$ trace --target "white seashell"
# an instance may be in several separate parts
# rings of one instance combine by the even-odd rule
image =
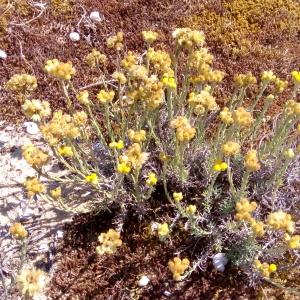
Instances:
[[[0,59],[1,59],[5,60],[7,57],[7,55],[5,51],[4,50],[0,50]]]
[[[145,287],[143,286],[149,285],[147,284],[151,281],[150,280],[147,276],[142,276],[138,282],[138,285],[141,287]]]
[[[80,36],[79,33],[75,32],[71,32],[69,35],[70,39],[74,42],[76,42],[80,40]]]
[[[218,254],[214,255],[213,260],[213,264],[215,268],[216,269],[221,272],[224,272],[225,268],[225,266],[228,262],[228,258],[227,258],[225,253],[216,253]]]
[[[34,135],[38,133],[39,133],[39,129],[36,123],[32,122],[24,122],[24,126],[26,127],[26,132],[32,135]]]
[[[95,22],[100,22],[104,20],[104,16],[97,11],[94,11],[90,13],[90,19]]]

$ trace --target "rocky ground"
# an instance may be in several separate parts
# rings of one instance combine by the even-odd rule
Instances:
[[[35,265],[47,271],[50,270],[57,243],[63,236],[62,226],[71,219],[71,214],[64,213],[54,208],[50,205],[40,200],[37,201],[29,200],[24,190],[22,184],[25,180],[27,176],[33,176],[35,172],[26,162],[22,157],[21,152],[21,147],[26,144],[31,143],[36,145],[43,146],[40,133],[30,134],[36,131],[28,128],[31,124],[25,123],[18,125],[9,124],[1,121],[0,126],[0,221],[0,265],[7,287],[10,282],[10,276],[17,271],[20,260],[20,245],[9,235],[9,226],[15,222],[21,222],[26,228],[29,233],[28,246],[28,253],[26,261],[26,265]],[[53,163],[50,171],[59,172]],[[4,293],[2,284],[0,286],[0,295]],[[17,299],[16,295],[12,293],[12,299]]]

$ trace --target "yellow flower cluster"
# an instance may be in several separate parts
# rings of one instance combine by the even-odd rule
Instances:
[[[123,47],[123,42],[124,36],[123,32],[119,32],[115,35],[110,37],[106,40],[106,44],[108,48],[114,48],[118,51],[120,51]]]
[[[172,36],[176,41],[179,46],[187,48],[198,47],[202,46],[204,44],[205,38],[204,33],[201,31],[193,30],[189,28],[178,28],[173,31]]]
[[[148,176],[146,180],[146,184],[151,187],[152,186],[156,185],[158,180],[156,174],[152,172],[150,172],[149,171]]]
[[[144,130],[135,131],[131,129],[129,129],[127,133],[128,133],[128,136],[131,141],[135,143],[141,143],[145,141],[146,141],[146,131]]]
[[[235,75],[234,80],[235,84],[239,87],[247,87],[251,85],[256,84],[257,80],[256,81],[255,75],[254,77],[250,71],[249,73],[245,74],[241,74]]]
[[[285,150],[283,154],[285,158],[289,159],[293,159],[295,157],[295,153],[293,149],[291,148],[287,149],[286,152]]]
[[[87,124],[88,118],[87,113],[84,111],[76,111],[72,116],[73,121],[75,125],[79,127],[83,127]]]
[[[22,148],[22,154],[27,163],[34,167],[39,168],[40,168],[44,165],[49,161],[49,155],[31,144],[27,145]]]
[[[288,86],[288,81],[285,81],[280,79],[276,77],[276,79],[274,81],[275,89],[275,93],[282,93]]]
[[[293,115],[300,116],[300,102],[296,102],[295,100],[288,100],[285,105],[285,109],[287,114],[289,115]]]
[[[23,239],[27,238],[28,234],[27,230],[25,228],[22,224],[17,222],[17,223],[12,224],[9,229],[9,233],[16,239],[21,240],[25,240]]]
[[[211,64],[213,60],[213,56],[209,53],[207,48],[201,48],[198,50],[196,50],[191,53],[190,64],[190,81],[195,84],[201,84],[204,82],[213,82],[217,83],[222,81],[225,75],[225,73],[221,71],[212,69]]]
[[[130,173],[131,169],[131,167],[129,163],[128,162],[124,162],[120,161],[120,158],[119,160],[119,164],[118,162],[117,169],[118,173],[122,174],[126,174]]]
[[[269,277],[271,273],[273,273],[277,271],[277,267],[276,264],[261,263],[257,258],[254,262],[254,265],[256,268],[263,276],[268,278]]]
[[[279,230],[283,230],[288,232],[289,233],[293,233],[295,230],[295,223],[296,222],[292,221],[292,217],[290,214],[286,213],[281,210],[274,212],[269,214],[267,220],[268,225],[269,225],[273,228]]]
[[[18,276],[17,275],[16,281],[18,285],[18,286],[25,298],[38,297],[42,292],[46,284],[46,276],[44,272],[42,270],[34,268],[29,269],[25,268],[23,268]]]
[[[233,111],[232,118],[233,116],[234,123],[243,128],[249,128],[252,124],[254,121],[252,114],[250,112],[246,111],[244,107],[238,107],[237,109]]]
[[[75,73],[75,68],[73,67],[71,62],[63,63],[61,62],[57,59],[52,59],[54,60],[49,60],[46,62],[45,69],[47,73],[59,79],[64,80],[70,80]]]
[[[98,177],[96,173],[92,173],[90,174],[86,176],[85,175],[85,180],[86,182],[91,184],[93,185],[97,185],[99,181]]]
[[[276,75],[272,72],[274,71],[263,71],[261,75],[261,80],[263,83],[267,83],[272,82],[276,80]]]
[[[175,71],[171,70],[167,73],[164,73],[162,77],[161,82],[163,83],[164,87],[171,89],[176,89],[177,85],[176,80],[174,76],[174,72]]]
[[[291,75],[295,85],[299,85],[300,83],[300,73],[299,71],[295,71],[295,70],[291,72]]]
[[[36,177],[28,177],[25,182],[24,185],[26,190],[29,197],[31,197],[39,193],[41,193],[45,191],[45,186],[41,183],[39,181]]]
[[[86,90],[82,90],[84,91],[80,91],[76,96],[76,98],[81,104],[85,105],[88,105],[90,103],[89,96],[89,92]]]
[[[187,142],[194,138],[194,137],[196,133],[196,129],[190,126],[190,125],[186,117],[182,116],[179,116],[177,117],[171,121],[170,126],[171,128],[175,128],[176,130],[176,137],[179,142]]]
[[[216,102],[215,98],[211,95],[211,88],[210,86],[206,86],[201,92],[197,94],[193,92],[189,94],[189,98],[188,99],[189,105],[193,108],[195,113],[198,114],[202,112],[202,114],[205,110],[210,111],[214,111],[219,109],[219,107]]]
[[[265,234],[265,229],[264,231],[265,224],[263,222],[259,221],[257,221],[253,218],[251,218],[249,222],[252,230],[256,236],[261,237]]]
[[[183,199],[183,195],[182,192],[174,192],[173,194],[173,198],[175,202],[179,202]]]
[[[127,82],[126,75],[125,77],[124,73],[116,71],[112,74],[112,78],[118,82],[120,84],[125,84]]]
[[[236,207],[236,211],[235,218],[240,221],[244,221],[249,222],[251,228],[255,235],[261,237],[265,234],[265,230],[264,229],[265,225],[264,223],[260,221],[256,221],[251,215],[256,208],[257,207],[257,203],[253,201],[249,203],[249,199],[243,198],[237,202]]]
[[[231,156],[239,154],[240,152],[241,147],[240,146],[237,142],[231,141],[229,141],[222,145],[221,149],[222,153],[226,156]]]
[[[6,84],[6,87],[10,90],[14,92],[21,93],[29,92],[34,91],[37,87],[37,81],[36,77],[28,74],[14,74],[8,81]]]
[[[29,100],[27,99],[22,106],[23,111],[26,117],[31,119],[34,121],[38,122],[43,119],[51,115],[51,110],[50,105],[48,101],[33,100]]]
[[[219,115],[222,122],[227,125],[231,125],[234,121],[234,120],[232,116],[232,112],[228,110],[230,109],[228,107],[224,107],[222,111],[221,111]]]
[[[148,78],[148,69],[147,71],[146,67],[139,65],[133,65],[129,68],[128,73],[128,77],[129,75],[130,79],[137,81],[141,81],[143,82],[147,80]]]
[[[284,237],[285,237],[285,241],[286,241],[289,248],[293,250],[296,249],[300,249],[300,235],[296,235],[290,236],[287,232]]]
[[[59,154],[64,157],[73,157],[74,153],[73,152],[72,147],[64,145],[62,146],[57,149]]]
[[[120,162],[124,162],[135,169],[140,169],[144,163],[145,163],[148,158],[149,154],[145,152],[143,152],[139,143],[133,143],[128,149],[125,154],[126,155],[121,157],[124,159]]]
[[[217,172],[219,172],[227,170],[228,166],[228,164],[227,163],[220,160],[217,160],[213,166],[213,170]]]
[[[61,111],[55,111],[52,118],[47,124],[41,126],[41,131],[43,135],[44,138],[48,141],[51,146],[57,145],[58,143],[62,141],[66,138],[73,139],[78,138],[80,135],[80,130],[79,130],[71,116],[67,114],[63,114],[63,112]]]
[[[192,216],[196,213],[197,209],[198,208],[194,205],[188,205],[185,210],[188,215]]]
[[[101,255],[104,254],[112,254],[116,252],[117,248],[121,246],[122,245],[122,241],[120,237],[120,233],[116,231],[113,229],[109,229],[105,234],[104,232],[99,235],[98,240],[99,241],[101,245],[96,247],[96,250],[97,254]]]
[[[170,231],[169,232],[169,227],[167,223],[161,223],[163,224],[158,224],[157,229],[158,235],[160,239],[164,239],[168,236]]]
[[[94,68],[101,65],[105,65],[107,62],[107,56],[99,51],[95,49],[93,49],[90,53],[86,55],[85,59],[85,63],[89,66],[93,68]]]
[[[60,198],[61,198],[61,187],[56,187],[58,188],[55,188],[49,191],[51,197],[56,200]]]
[[[251,203],[248,199],[244,198],[242,198],[236,203],[236,207],[235,208],[237,213],[235,214],[235,218],[240,221],[242,220],[250,222],[252,218],[251,215],[253,212],[257,207],[257,203],[253,201]]]
[[[141,99],[145,100],[146,105],[148,110],[149,109],[155,109],[157,108],[163,103],[164,97],[163,83],[159,81],[157,77],[153,76],[150,76],[145,82],[143,86],[139,90]]]
[[[136,55],[131,51],[128,51],[128,52],[125,58],[121,61],[121,65],[124,69],[129,70],[130,68],[138,63],[138,59]]]
[[[100,90],[98,94],[97,95],[97,99],[98,99],[100,103],[105,104],[106,104],[110,103],[113,99],[115,95],[115,92],[111,90],[111,91]]]
[[[143,39],[146,43],[150,44],[157,40],[158,36],[158,33],[153,31],[142,31],[142,35]]]
[[[248,170],[253,172],[254,171],[258,171],[261,167],[259,160],[257,156],[257,151],[255,150],[249,150],[245,156],[245,166]]]
[[[170,56],[167,52],[160,50],[154,50],[153,48],[149,48],[149,49],[147,52],[147,57],[149,60],[151,64],[153,64],[154,69],[159,72],[163,73],[167,73],[170,69],[171,65],[171,60]]]
[[[124,147],[124,141],[122,140],[117,141],[119,142],[114,142],[114,141],[109,144],[109,147],[112,149],[122,150]]]
[[[173,275],[173,279],[176,281],[180,281],[182,278],[183,273],[187,270],[190,264],[190,262],[188,258],[180,259],[179,257],[175,257],[174,259],[169,261],[168,264],[169,269]]]

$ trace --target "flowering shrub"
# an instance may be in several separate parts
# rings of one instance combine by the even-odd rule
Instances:
[[[208,258],[216,249],[225,251],[233,264],[267,277],[278,269],[272,264],[253,264],[259,258],[277,260],[281,254],[290,251],[296,255],[299,247],[299,235],[295,235],[297,216],[292,214],[295,203],[290,205],[287,198],[279,203],[276,196],[285,182],[286,172],[296,159],[300,149],[297,143],[299,132],[300,103],[295,100],[300,86],[299,72],[292,72],[292,92],[267,139],[261,140],[261,134],[270,125],[267,120],[267,112],[272,103],[289,84],[269,71],[263,72],[259,80],[251,74],[237,74],[234,79],[235,89],[231,98],[222,109],[214,94],[226,73],[212,68],[213,57],[205,46],[205,38],[202,32],[181,27],[173,32],[174,52],[170,53],[153,48],[153,44],[159,37],[157,33],[148,31],[142,33],[147,49],[143,54],[123,51],[125,38],[121,32],[107,39],[107,46],[117,57],[113,74],[108,74],[106,67],[107,57],[95,49],[84,58],[90,67],[99,69],[98,88],[97,94],[84,87],[75,87],[71,80],[77,73],[71,62],[62,62],[57,59],[47,60],[44,71],[55,79],[65,98],[70,113],[56,110],[52,114],[48,102],[26,98],[22,107],[26,116],[37,122],[44,139],[49,145],[49,153],[30,145],[23,148],[24,159],[37,171],[37,177],[27,179],[24,185],[29,197],[40,197],[59,208],[78,212],[97,211],[118,205],[124,214],[131,206],[143,217],[146,213],[145,207],[157,188],[161,192],[160,197],[169,202],[170,210],[177,214],[174,218],[167,214],[164,219],[159,220],[154,231],[161,242],[168,243],[177,222],[184,221],[186,230],[197,239],[203,239],[208,243],[203,257]],[[122,246],[121,233],[111,229],[99,236],[100,245],[97,249],[98,254],[113,253]],[[54,156],[69,172],[58,178],[46,173],[44,166],[49,163],[49,156]],[[179,280],[190,264],[189,259],[176,258],[168,264],[175,280]],[[75,185],[77,192],[80,188],[90,190],[89,201],[80,202],[76,194],[67,192]],[[250,86],[256,86],[258,93],[250,105],[245,106],[244,101]],[[19,91],[19,82],[13,77],[7,85],[10,89]],[[264,102],[262,111],[256,111],[257,102]],[[272,193],[271,199],[263,196]],[[46,178],[48,182],[41,182],[41,178]]]

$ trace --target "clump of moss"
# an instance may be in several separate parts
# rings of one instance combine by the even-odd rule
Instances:
[[[74,4],[72,0],[52,0],[51,3],[51,5],[57,15],[61,15],[70,13],[71,12],[73,8],[73,4]]]
[[[265,56],[274,55],[279,55],[278,50],[269,46],[280,41],[283,42],[295,38],[299,29],[300,15],[300,3],[292,0],[267,0],[263,1],[257,0],[233,0],[231,1],[221,1],[221,7],[213,6],[207,6],[202,9],[196,14],[187,19],[187,24],[195,28],[201,27],[206,33],[208,39],[216,43],[231,54],[242,55],[246,55],[250,53],[257,54],[261,54]]]

